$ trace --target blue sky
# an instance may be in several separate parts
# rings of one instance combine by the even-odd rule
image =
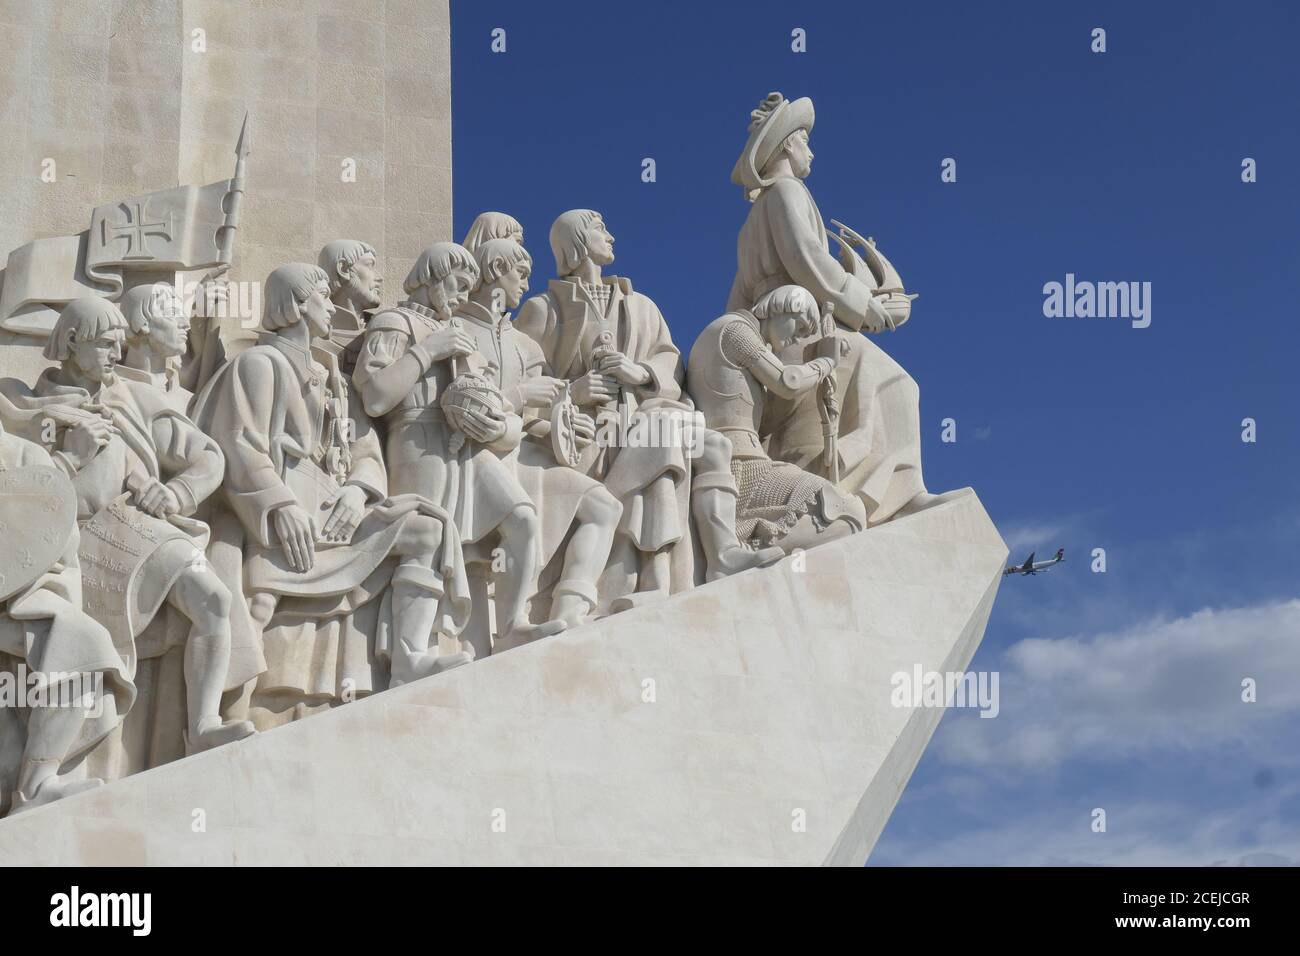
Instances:
[[[770,89],[815,99],[813,191],[823,212],[875,237],[919,298],[906,328],[876,340],[921,383],[925,466],[932,491],[973,484],[1017,557],[1067,548],[1067,564],[1042,577],[1006,580],[972,669],[1001,672],[1001,716],[991,721],[958,710],[947,714],[873,855],[873,863],[1204,863],[1300,858],[1300,589],[1292,550],[1300,537],[1300,404],[1297,400],[1300,129],[1293,118],[1300,85],[1300,8],[1288,3],[800,3],[452,2],[454,191],[457,239],[481,209],[503,209],[523,221],[539,287],[554,273],[545,236],[555,215],[573,206],[600,209],[617,239],[615,270],[659,303],[682,349],[723,309],[735,266],[735,237],[749,207],[728,179],[752,109]],[[1043,283],[1077,279],[1152,283],[1151,327],[1136,330],[1123,320],[1045,318]],[[1258,703],[1240,702],[1241,677],[1259,679]],[[1090,832],[1091,808],[1108,808],[1107,833]],[[942,418],[957,419],[957,443],[940,442]],[[1106,548],[1107,573],[1090,572],[1088,554]],[[1107,53],[1090,52],[1092,28],[1107,30]],[[957,159],[957,182],[939,181],[943,158]],[[1258,182],[1241,182],[1242,158],[1257,160]],[[790,51],[793,28],[807,31],[807,53]],[[1240,441],[1244,417],[1257,420],[1258,441]],[[490,52],[493,28],[506,29],[506,53]],[[644,157],[655,159],[657,182],[640,181]]]

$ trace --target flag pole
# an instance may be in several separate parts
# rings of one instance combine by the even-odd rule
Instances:
[[[232,265],[234,240],[239,224],[244,190],[247,160],[250,151],[249,140],[249,116],[246,112],[235,149],[236,161],[235,171],[223,203],[225,207],[225,215],[219,247],[219,260],[221,264],[215,275],[224,274]]]

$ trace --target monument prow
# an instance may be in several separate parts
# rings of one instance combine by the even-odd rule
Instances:
[[[891,677],[900,672],[961,672],[980,644],[1008,550],[974,494],[967,494],[893,522],[694,589],[225,746],[158,767],[0,822],[0,859],[9,865],[542,864],[757,864],[860,865],[866,860],[943,712],[941,708],[895,706]]]

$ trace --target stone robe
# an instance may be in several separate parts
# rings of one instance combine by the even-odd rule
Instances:
[[[907,372],[872,342],[860,335],[844,336],[848,348],[837,369],[837,392],[842,410],[838,434],[840,490],[862,497],[872,524],[883,520],[924,489],[920,461],[919,388]],[[761,192],[751,208],[738,239],[738,268],[726,309],[751,309],[763,294],[789,283],[805,287],[819,303],[834,302],[836,322],[848,331],[860,331],[868,321],[869,286],[845,270],[829,251],[822,217],[806,185],[798,178],[782,177]],[[823,460],[824,444],[816,395],[811,392],[795,399],[769,402],[763,428],[771,456],[825,477],[829,472]],[[815,345],[790,349],[781,356],[784,361],[801,363],[814,357]]]
[[[693,409],[682,388],[684,369],[682,355],[673,342],[667,323],[652,299],[634,290],[627,278],[609,276],[602,281],[612,289],[608,305],[602,309],[573,277],[551,280],[546,293],[524,302],[514,326],[537,342],[554,376],[571,381],[584,375],[593,368],[592,353],[602,333],[611,333],[612,345],[649,373],[649,381],[643,386],[622,386],[619,401],[632,416],[639,412],[647,417],[689,414]],[[636,589],[636,552],[671,551],[671,594],[694,585],[694,551],[689,531],[691,467],[690,452],[679,444],[663,443],[657,447],[600,447],[596,441],[585,450],[577,468],[601,482],[624,505],[610,566],[601,580],[599,610],[604,613],[611,601]],[[600,422],[609,412],[583,408]]]
[[[179,384],[192,394],[197,394],[210,379],[217,369],[223,365],[228,357],[220,332],[220,319],[194,316],[191,320],[186,353],[181,362],[179,373]]]
[[[535,507],[510,467],[499,456],[516,447],[521,438],[522,420],[509,409],[507,435],[489,447],[467,439],[454,453],[449,446],[456,431],[448,424],[439,403],[441,394],[454,377],[450,360],[426,363],[414,349],[428,334],[444,326],[431,310],[411,302],[378,313],[370,320],[352,379],[370,412],[381,414],[387,434],[387,462],[393,491],[423,495],[452,515],[462,540],[470,545],[495,539],[494,530],[518,507]],[[392,375],[408,373],[415,383],[399,396],[388,393]],[[470,552],[479,560],[491,557],[483,547]],[[461,359],[459,372],[467,371],[470,365]],[[400,363],[411,367],[403,369],[394,368]]]
[[[346,306],[336,304],[336,310],[331,319],[331,329],[328,337],[315,344],[334,355],[344,376],[350,379],[354,372],[364,340],[367,319],[365,314],[358,314]],[[358,401],[356,408],[361,408]]]
[[[168,627],[145,634],[178,576],[207,545],[208,527],[193,518],[201,504],[221,483],[225,462],[218,445],[172,405],[156,387],[119,376],[99,387],[93,396],[83,388],[59,383],[48,368],[26,396],[6,382],[2,386],[15,404],[37,412],[41,407],[54,404],[75,408],[94,402],[106,409],[119,434],[74,471],[62,452],[55,452],[54,461],[68,472],[78,496],[78,520],[83,529],[82,553],[87,554],[97,534],[104,541],[125,539],[131,550],[120,557],[131,566],[120,570],[102,565],[93,573],[100,589],[84,581],[88,610],[107,626],[124,658],[132,668],[137,660],[155,657],[186,638],[186,630]],[[163,481],[180,503],[180,513],[167,519],[154,518],[135,507],[128,487],[149,477]]]
[[[15,673],[18,662],[24,662],[29,672],[103,673],[103,706],[100,715],[87,718],[66,758],[73,760],[87,753],[117,728],[135,701],[136,691],[127,666],[116,649],[108,630],[82,610],[81,571],[78,558],[79,532],[74,528],[59,559],[30,586],[0,602],[0,668]],[[14,788],[25,739],[21,714],[12,707],[0,708],[0,800]],[[11,434],[0,433],[0,470],[53,465],[50,455],[40,446]]]
[[[181,385],[181,373],[177,364],[169,361],[163,373],[157,375],[148,371],[118,364],[115,374],[126,380],[152,386],[157,389],[169,407],[183,415],[188,413],[195,394]]]
[[[439,518],[445,529],[435,569],[443,587],[442,625],[454,633],[464,626],[470,605],[458,536],[445,511],[415,494],[388,497],[388,479],[376,437],[365,428],[366,418],[350,414],[347,387],[328,351],[314,350],[310,355],[280,336],[265,332],[257,343],[219,369],[196,401],[196,419],[222,446],[229,462],[221,496],[226,516],[219,531],[223,553],[243,565],[243,593],[251,601],[262,595],[275,597],[275,611],[261,634],[266,670],[259,679],[250,715],[260,728],[387,687],[386,662],[391,616],[387,606],[387,583],[398,560],[392,551],[403,524],[416,512]],[[367,508],[349,543],[317,541],[314,566],[304,574],[290,568],[273,526],[272,511],[291,502],[304,509],[319,533],[343,485],[359,486],[366,494]]]
[[[537,507],[541,529],[542,564],[544,568],[561,549],[574,522],[579,504],[585,495],[602,484],[597,479],[556,461],[551,445],[549,412],[527,407],[520,388],[528,379],[540,376],[553,376],[538,343],[514,327],[508,316],[499,316],[475,302],[466,302],[457,313],[464,327],[477,341],[482,372],[492,379],[505,397],[521,415],[523,436],[518,446],[503,457],[513,467],[522,487]]]
[[[41,408],[54,404],[77,408],[92,401],[106,408],[119,434],[74,472],[61,452],[53,460],[67,471],[77,492],[83,603],[86,611],[107,628],[138,692],[139,700],[118,731],[89,758],[90,774],[112,780],[183,756],[186,694],[182,656],[190,622],[165,601],[180,574],[207,550],[210,527],[195,515],[222,480],[225,461],[217,444],[175,407],[169,396],[152,384],[117,375],[93,396],[82,388],[58,383],[51,368],[42,373],[30,393],[7,381],[1,386],[14,404],[39,420]],[[180,501],[181,513],[162,520],[136,508],[128,487],[146,478],[161,479]],[[226,686],[232,689],[258,672],[243,665],[247,658],[233,650]]]

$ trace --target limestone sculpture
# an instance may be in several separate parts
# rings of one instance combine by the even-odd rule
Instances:
[[[614,260],[614,238],[598,211],[564,211],[549,231],[556,276],[526,301],[534,267],[519,221],[500,211],[478,215],[461,244],[435,241],[414,261],[399,305],[384,307],[380,249],[361,238],[326,242],[314,264],[281,264],[263,282],[260,337],[222,336],[249,151],[246,123],[233,179],[97,206],[91,215],[97,285],[59,270],[80,236],[35,241],[12,254],[3,315],[13,328],[47,336],[48,369],[32,382],[0,380],[0,532],[23,534],[22,548],[0,557],[0,673],[34,670],[51,690],[90,680],[83,708],[0,708],[0,812],[23,810],[90,786],[528,643],[906,515],[967,490],[932,496],[922,483],[917,384],[864,334],[896,329],[910,318],[913,297],[875,243],[834,220],[829,233],[804,181],[811,170],[812,101],[771,94],[758,106],[732,177],[753,204],[738,238],[736,274],[726,312],[700,334],[686,364],[655,301],[606,269]],[[205,270],[189,313],[177,270]],[[174,216],[170,231],[149,232],[155,210]]]
[[[597,479],[575,469],[566,461],[558,460],[552,438],[557,404],[569,403],[566,382],[551,375],[539,344],[513,327],[507,310],[517,309],[527,288],[533,260],[522,246],[509,237],[484,241],[477,250],[481,281],[457,313],[477,345],[475,356],[486,360],[485,373],[524,416],[522,441],[508,455],[520,483],[539,509],[541,567],[544,569],[564,546],[547,618],[575,626],[585,623],[598,604],[597,579],[605,568],[623,506]],[[574,410],[571,420],[578,444],[588,447],[595,437],[595,421],[588,415]]]
[[[209,528],[192,516],[221,482],[226,464],[217,443],[180,412],[152,382],[136,382],[115,374],[129,326],[119,307],[102,298],[78,298],[63,308],[50,335],[44,355],[60,364],[42,374],[31,391],[12,379],[0,383],[12,405],[26,412],[27,422],[42,422],[42,412],[53,405],[76,411],[82,419],[55,433],[53,459],[71,479],[76,492],[81,539],[82,591],[85,609],[105,625],[133,678],[139,661],[158,656],[172,646],[183,645],[187,711],[185,749],[200,750],[245,737],[255,729],[245,721],[223,722],[219,714],[220,698],[227,685],[231,645],[229,618],[230,592],[203,559]]]
[[[559,277],[549,283],[546,293],[526,301],[516,322],[519,328],[539,343],[549,369],[568,383],[570,397],[579,408],[592,409],[603,431],[616,420],[634,418],[648,440],[617,445],[602,440],[588,447],[578,468],[602,480],[624,507],[610,563],[601,580],[601,607],[617,611],[694,585],[693,544],[688,530],[693,505],[710,575],[719,576],[770,563],[782,556],[778,549],[755,552],[740,547],[734,532],[735,485],[729,470],[729,448],[724,438],[695,423],[690,397],[683,392],[684,364],[661,312],[650,298],[634,290],[627,278],[603,275],[603,267],[613,262],[614,239],[598,212],[580,209],[563,213],[553,224],[550,238]]]
[[[470,408],[453,424],[444,410],[444,397],[462,375],[475,375],[462,361],[477,350],[477,341],[454,316],[480,278],[476,260],[463,246],[442,242],[424,250],[404,284],[408,299],[396,308],[380,312],[370,322],[354,378],[369,414],[383,417],[388,431],[388,459],[395,491],[424,496],[446,509],[466,546],[477,546],[470,555],[474,564],[492,563],[492,549],[499,546],[511,560],[496,582],[496,604],[501,633],[510,641],[522,641],[564,630],[563,620],[532,624],[527,618],[528,587],[538,574],[540,530],[536,507],[500,455],[512,453],[522,438],[522,419],[507,402],[495,414],[484,408]],[[490,381],[478,384],[491,391]]]
[[[354,369],[368,318],[382,303],[383,276],[378,266],[376,250],[368,242],[346,239],[331,242],[323,247],[318,258],[318,264],[328,277],[331,291],[330,297],[335,306],[329,333],[322,341],[322,346],[334,353],[344,374],[350,377]]]
[[[764,294],[784,285],[798,285],[812,293],[818,303],[832,303],[835,321],[848,331],[877,333],[898,328],[910,317],[911,298],[904,293],[896,272],[877,254],[874,269],[852,250],[849,229],[843,239],[844,256],[839,261],[827,251],[827,234],[820,211],[804,181],[811,172],[813,153],[808,143],[814,121],[813,103],[808,97],[791,101],[774,91],[752,112],[748,139],[732,171],[732,180],[753,204],[737,241],[737,270],[727,306],[728,310],[751,308]],[[833,480],[841,489],[862,499],[871,525],[914,512],[967,490],[934,496],[925,490],[920,463],[919,388],[905,370],[865,336],[844,337],[845,348],[836,365],[836,400],[840,408],[836,455],[827,456],[818,395],[811,393],[771,402],[769,448],[771,456]],[[811,357],[810,346],[797,343],[786,349],[785,361],[802,362]]]
[[[710,427],[725,435],[732,443],[731,467],[738,486],[737,535],[755,547],[776,544],[789,554],[866,527],[865,507],[858,497],[841,493],[831,481],[786,462],[773,462],[763,447],[760,431],[768,395],[791,401],[809,393],[821,393],[821,401],[833,400],[834,377],[842,341],[827,313],[823,319],[811,294],[797,286],[783,286],[766,293],[751,311],[741,309],[718,318],[702,331],[691,351],[688,375],[689,386]],[[797,342],[815,338],[819,355],[805,364],[784,364],[778,356]]]
[[[78,557],[77,496],[70,481],[41,446],[0,429],[0,529],[7,537],[31,520],[31,509],[43,517],[24,549],[13,548],[0,561],[0,653],[39,676],[37,687],[43,698],[30,702],[25,726],[13,704],[0,709],[0,813],[25,810],[103,783],[98,779],[59,775],[72,762],[82,757],[115,729],[136,698],[129,672],[107,629],[82,610],[81,573]],[[91,699],[69,700],[66,690],[70,688]],[[91,679],[84,687],[73,686],[85,675]]]
[[[348,690],[372,690],[372,653],[390,659],[393,682],[405,682],[469,660],[464,651],[442,656],[430,640],[458,635],[468,615],[468,596],[457,530],[445,511],[420,496],[389,492],[388,476],[377,445],[361,445],[355,438],[346,387],[329,351],[311,349],[313,341],[327,337],[334,308],[327,274],[317,266],[296,263],[279,267],[266,279],[263,333],[257,344],[223,366],[197,399],[196,419],[219,442],[229,461],[223,502],[243,525],[244,584],[254,618],[263,626],[269,666],[280,672],[263,681],[268,691],[289,690],[302,696],[293,706],[344,699]],[[340,647],[330,662],[328,686],[303,661],[320,661],[315,647]]]
[[[493,239],[510,239],[522,246],[524,242],[524,233],[522,225],[513,217],[505,213],[488,211],[477,216],[467,233],[462,245],[472,253],[477,254],[480,246]]]
[[[126,351],[116,371],[124,379],[150,385],[162,393],[169,405],[182,415],[186,412],[194,394],[181,383],[181,361],[187,352],[190,323],[177,290],[168,283],[151,283],[133,287],[124,294],[119,304],[127,322]]]

